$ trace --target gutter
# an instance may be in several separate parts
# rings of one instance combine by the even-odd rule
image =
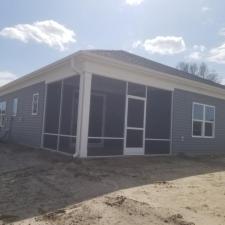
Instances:
[[[83,108],[83,96],[84,83],[82,77],[82,76],[84,72],[82,66],[82,60],[78,60],[80,59],[79,54],[78,57],[77,61],[79,64],[78,66],[75,62],[75,58],[76,56],[75,54],[72,58],[71,56],[71,67],[72,69],[75,73],[80,75],[79,95],[78,108],[77,128],[77,136],[80,140],[81,134],[81,120]],[[77,138],[76,139],[76,151],[73,155],[73,158],[75,158],[79,157],[80,153],[80,142],[81,141],[77,142],[78,138]]]

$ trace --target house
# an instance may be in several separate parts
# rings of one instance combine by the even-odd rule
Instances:
[[[166,155],[182,153],[187,154],[220,154],[225,153],[225,86],[209,81],[124,51],[100,50],[83,50],[20,78],[0,88],[0,122],[1,132],[5,131],[9,140],[13,142],[72,155],[76,157],[134,155]]]

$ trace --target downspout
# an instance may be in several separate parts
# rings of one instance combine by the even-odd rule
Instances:
[[[83,93],[84,85],[83,78],[82,74],[83,74],[82,66],[82,62],[80,62],[81,67],[76,66],[74,61],[75,61],[74,57],[75,56],[71,57],[71,67],[72,69],[75,73],[80,75],[79,95],[78,108],[77,128],[76,142],[76,150],[74,154],[73,153],[73,158],[75,158],[79,156],[80,155],[80,139],[79,141],[79,142],[77,142],[78,138],[77,137],[79,137],[79,140],[81,135],[81,120],[83,105]]]

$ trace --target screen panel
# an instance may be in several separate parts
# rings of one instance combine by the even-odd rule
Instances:
[[[121,155],[123,154],[123,150],[124,140],[122,139],[90,139],[89,137],[88,142],[88,156],[104,156],[117,155]]]
[[[105,95],[96,94],[92,94],[91,96],[90,111],[90,117],[89,132],[89,136],[97,137],[101,137],[104,135],[105,121]]]
[[[59,151],[66,153],[73,154],[75,153],[76,143],[76,138],[74,137],[70,137],[60,136],[59,139]]]
[[[57,148],[58,136],[56,135],[46,135],[45,133],[43,143],[44,148],[55,150],[57,150]]]
[[[138,84],[132,83],[129,82],[128,85],[128,95],[130,95],[142,97],[146,97],[146,87],[142,85]]]
[[[124,132],[125,110],[126,86],[126,82],[100,76],[94,74],[92,78],[91,99],[90,108],[89,131],[89,137],[124,137]]]
[[[75,152],[76,141],[77,129],[78,109],[79,101],[79,92],[80,76],[76,75],[56,82],[51,83],[47,85],[46,107],[45,116],[45,125],[44,134],[43,147],[64,152],[72,154],[76,153]]]
[[[171,112],[172,92],[163,90],[155,88],[149,87],[148,87],[147,92],[147,102],[146,123],[146,138],[157,139],[168,139],[170,138],[171,122]]]
[[[142,148],[143,146],[143,130],[133,130],[127,129],[127,133],[126,146],[128,148]]]
[[[46,105],[45,124],[45,133],[51,133],[58,134],[59,124],[60,107],[61,95],[62,81],[58,81],[47,85],[47,90]]]
[[[144,124],[144,116],[145,102],[143,100],[128,98],[128,111],[127,126],[130,127],[143,128]]]
[[[77,125],[78,113],[79,92],[79,76],[76,76],[65,79],[63,82],[62,100],[61,119],[60,130],[60,134],[67,135],[76,136]]]
[[[169,154],[170,152],[170,141],[166,141],[150,140],[146,140],[145,143],[145,154]]]

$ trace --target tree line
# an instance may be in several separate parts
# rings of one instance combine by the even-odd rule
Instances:
[[[179,62],[176,68],[179,70],[189,73],[204,79],[210,80],[216,83],[221,83],[221,79],[217,72],[213,70],[210,70],[207,64],[203,62],[198,64],[199,63],[192,62],[194,63],[184,62]]]

